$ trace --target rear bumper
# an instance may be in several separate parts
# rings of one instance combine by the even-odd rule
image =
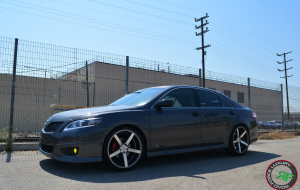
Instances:
[[[250,142],[250,144],[254,143],[259,139],[257,138],[253,139],[251,139]]]
[[[249,130],[250,136],[250,144],[251,144],[257,141],[258,139],[258,126],[257,125],[255,126],[251,129]]]

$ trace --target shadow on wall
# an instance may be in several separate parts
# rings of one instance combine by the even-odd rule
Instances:
[[[127,172],[116,172],[107,167],[102,163],[97,163],[79,164],[59,162],[53,159],[47,159],[40,161],[41,168],[47,172],[57,176],[73,180],[97,183],[116,183],[129,182],[142,181],[162,178],[182,176],[198,178],[205,180],[207,178],[201,177],[201,174],[213,173],[256,164],[279,157],[281,155],[254,151],[248,151],[248,153],[242,157],[229,156],[222,150],[214,150],[212,151],[207,151],[184,154],[147,158],[138,166],[132,170]]]

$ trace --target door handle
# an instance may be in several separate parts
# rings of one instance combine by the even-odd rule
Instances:
[[[191,114],[195,117],[196,117],[201,114],[195,111]]]
[[[236,114],[235,113],[235,112],[231,110],[229,113],[232,115]]]

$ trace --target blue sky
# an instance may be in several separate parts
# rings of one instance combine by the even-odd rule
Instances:
[[[88,0],[84,1],[72,0],[29,0],[25,1],[19,0],[0,0],[0,16],[1,36],[65,46],[124,55],[170,63],[187,67],[201,68],[201,51],[196,51],[195,48],[201,46],[201,36],[195,37],[195,23],[194,18],[199,18],[208,12],[209,32],[205,34],[205,44],[211,44],[211,47],[207,48],[206,69],[212,71],[226,74],[252,78],[277,83],[284,83],[284,79],[279,78],[285,74],[277,72],[277,68],[283,69],[283,65],[278,65],[276,61],[283,61],[283,57],[278,57],[275,53],[293,52],[287,55],[287,59],[294,59],[287,65],[294,68],[288,71],[288,75],[295,75],[289,79],[289,85],[299,87],[300,77],[300,45],[299,35],[300,1],[258,0],[246,1],[228,0],[224,1],[218,0],[203,1],[189,0],[184,1],[174,0],[146,0],[142,1],[134,0]]]

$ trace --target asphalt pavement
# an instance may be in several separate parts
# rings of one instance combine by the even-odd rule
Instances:
[[[217,150],[175,155],[147,158],[138,166],[131,171],[125,172],[116,172],[111,170],[101,163],[76,164],[59,162],[44,156],[38,151],[17,151],[10,153],[0,152],[0,189],[6,190],[11,189],[81,189],[128,189],[132,190],[151,189],[216,189],[229,190],[240,189],[272,189],[266,181],[265,176],[266,169],[273,161],[280,160],[287,160],[293,163],[299,171],[300,167],[300,137],[287,140],[272,140],[274,141],[261,140],[251,145],[247,154],[241,157],[229,156],[222,150]],[[296,184],[292,189],[300,189],[300,183],[298,180]]]

